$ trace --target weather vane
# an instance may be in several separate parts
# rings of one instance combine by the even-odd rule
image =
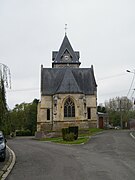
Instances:
[[[65,31],[65,36],[67,33],[67,24],[65,24],[65,29],[64,27]]]

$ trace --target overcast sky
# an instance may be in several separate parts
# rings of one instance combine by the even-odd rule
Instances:
[[[35,98],[40,98],[40,67],[42,63],[46,67],[51,67],[52,62],[51,59],[53,50],[59,50],[65,34],[64,25],[68,25],[67,35],[74,50],[80,51],[81,68],[94,66],[94,70],[98,88],[98,104],[102,103],[111,98],[118,96],[126,96],[129,90],[133,76],[133,73],[126,73],[127,68],[132,71],[135,69],[135,0],[54,0],[0,0],[0,63],[6,64],[10,69],[12,77],[12,89],[7,89],[7,102],[10,108],[12,108],[17,104],[24,102],[30,102]],[[128,97],[130,98],[133,92],[134,82]]]

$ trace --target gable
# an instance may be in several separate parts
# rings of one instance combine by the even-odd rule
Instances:
[[[65,69],[65,72],[62,80],[59,87],[58,86],[57,93],[82,93],[82,92],[79,87],[74,77],[70,68],[66,68],[68,69]]]

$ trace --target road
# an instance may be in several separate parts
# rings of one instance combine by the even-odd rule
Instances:
[[[9,158],[9,153],[7,149],[6,152],[6,158],[4,162],[0,160],[0,173],[2,169],[6,164]]]
[[[8,141],[8,145],[13,149],[16,154],[16,158],[17,158],[15,166],[13,170],[7,179],[10,180],[72,180],[131,180],[135,180],[135,140],[129,135],[129,131],[115,130],[110,131],[106,131],[91,138],[91,139],[87,144],[83,145],[65,145],[57,144],[46,142],[41,142],[27,138],[17,138]]]

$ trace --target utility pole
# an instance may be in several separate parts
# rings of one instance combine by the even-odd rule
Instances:
[[[122,112],[122,103],[120,98],[120,119],[121,129],[123,129],[123,125]]]

